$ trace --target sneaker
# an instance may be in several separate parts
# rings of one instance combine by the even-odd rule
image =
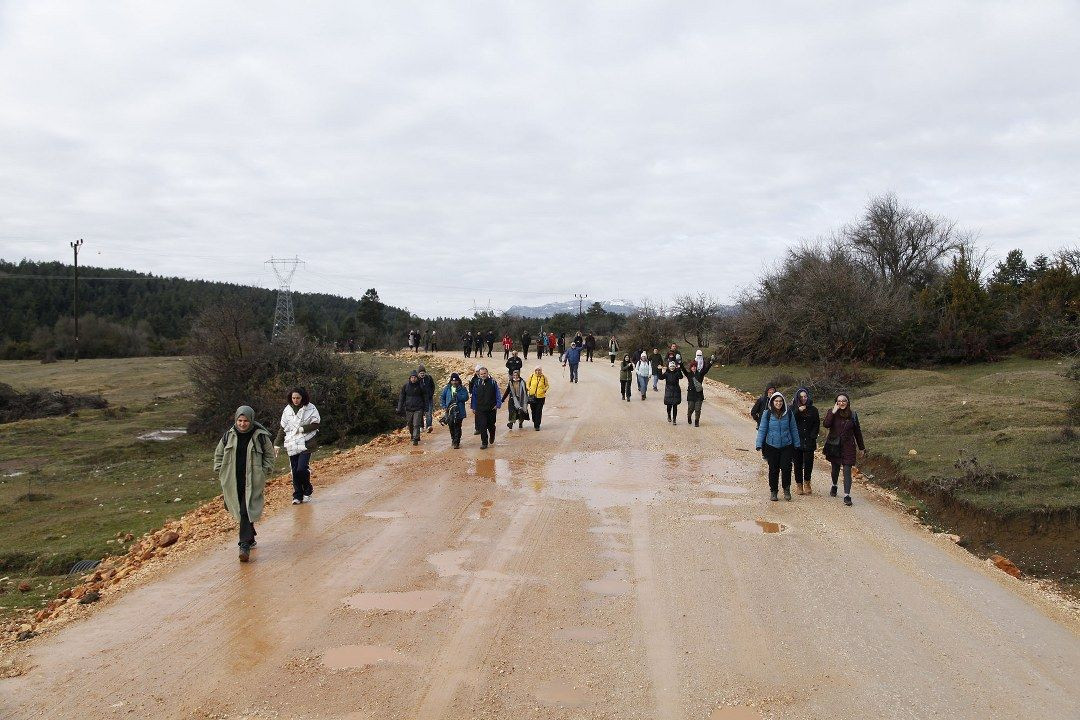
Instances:
[[[507,425],[508,429],[512,430],[513,428],[513,422],[508,422]]]
[[[293,498],[292,503],[294,505],[298,505],[302,503],[302,501],[301,499]]]
[[[239,553],[238,557],[240,562],[245,563],[249,561],[250,554],[250,550],[249,546],[245,545],[240,545],[239,549]]]
[[[699,421],[695,421],[694,424],[695,427],[699,427]]]
[[[303,500],[303,502],[308,503],[311,501],[311,496],[309,493],[308,495],[304,495]]]
[[[540,429],[540,427],[538,426],[534,426],[534,429],[537,431],[541,430]]]
[[[838,490],[837,485],[834,484],[831,488],[830,492],[830,496],[835,498],[838,494]]]
[[[430,433],[433,431],[433,427],[432,426],[428,426],[427,428],[427,432]]]
[[[249,545],[250,548],[254,548],[257,544],[257,541],[253,539]]]
[[[778,501],[778,493],[776,492],[771,492],[770,495],[770,500],[773,501]]]
[[[844,497],[844,504],[847,506],[852,506],[852,500],[849,494]]]
[[[419,442],[419,440],[418,439],[414,439],[412,442],[413,447],[414,446],[418,446]]]
[[[785,501],[791,501],[792,497],[791,493],[789,489],[785,489],[784,492],[784,497]]]

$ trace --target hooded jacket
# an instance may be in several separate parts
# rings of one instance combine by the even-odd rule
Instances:
[[[466,410],[469,394],[468,390],[462,383],[454,393],[452,385],[448,383],[441,392],[440,399],[440,406],[448,410],[452,403],[457,403],[460,418],[465,418],[467,414]]]
[[[769,400],[770,404],[778,395],[784,402],[784,410],[778,419],[771,408],[767,408],[760,420],[755,447],[759,450],[766,444],[774,448],[782,448],[790,446],[801,448],[801,441],[798,428],[793,415],[789,410],[786,400],[782,394],[778,392]]]
[[[639,359],[636,365],[636,373],[638,377],[642,377],[649,378],[653,373],[653,366],[651,362],[647,359]]]
[[[620,382],[629,382],[633,377],[635,365],[632,361],[625,360],[621,363],[620,370]]]
[[[792,403],[791,411],[794,416],[799,432],[801,443],[800,448],[812,450],[816,449],[817,439],[820,433],[820,417],[818,409],[814,404],[809,389],[801,387],[796,390]],[[806,392],[807,396],[806,411],[799,411],[798,397],[801,392]]]
[[[823,423],[829,431],[824,449],[826,458],[833,462],[838,462],[844,465],[855,465],[857,460],[857,449],[865,451],[865,446],[858,415],[855,411],[850,409],[850,402],[849,407],[834,414],[832,408],[827,411]],[[829,440],[839,437],[839,445],[829,445]]]
[[[756,423],[760,423],[764,410],[769,400],[768,388],[766,388],[765,392],[756,400],[750,411],[750,415]]]
[[[400,392],[398,406],[397,408],[398,412],[409,412],[424,411],[426,408],[426,390],[418,377],[417,382],[407,381],[403,386]]]
[[[660,376],[665,382],[664,401],[665,405],[677,405],[681,403],[682,399],[682,394],[680,382],[683,376],[682,370],[678,366],[673,369],[669,368],[660,370]]]
[[[252,435],[246,449],[245,482],[245,496],[244,501],[250,522],[257,522],[261,517],[264,505],[264,494],[267,477],[273,470],[275,461],[272,438],[268,430],[260,424],[252,421]],[[221,438],[215,450],[214,459],[214,469],[218,472],[225,506],[232,517],[239,523],[241,517],[236,476],[237,431],[234,425]]]

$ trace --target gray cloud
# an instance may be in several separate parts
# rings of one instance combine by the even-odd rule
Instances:
[[[5,3],[0,17],[0,257],[65,258],[68,239],[86,237],[87,261],[186,276],[271,284],[262,259],[297,254],[309,261],[297,288],[357,295],[374,285],[386,300],[427,315],[463,312],[475,302],[501,307],[583,290],[593,297],[668,298],[673,292],[702,289],[727,298],[792,242],[824,233],[853,218],[871,195],[894,189],[904,200],[977,229],[994,255],[1018,246],[1033,255],[1079,240],[1080,82],[1080,6],[1072,2],[773,3],[770,10],[722,3],[514,4],[318,4],[299,12],[286,5],[152,4]]]

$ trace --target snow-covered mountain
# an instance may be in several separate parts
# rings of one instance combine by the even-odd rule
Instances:
[[[577,315],[579,307],[577,299],[568,301],[550,303],[540,306],[527,306],[515,305],[506,310],[507,314],[530,318],[538,318],[549,317],[558,313],[565,313]],[[624,315],[632,314],[637,309],[630,301],[619,299],[609,301],[600,301],[601,306],[608,312]],[[585,311],[595,302],[587,298],[582,307]]]

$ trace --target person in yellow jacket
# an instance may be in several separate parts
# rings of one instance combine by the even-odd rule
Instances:
[[[549,382],[541,367],[537,365],[533,374],[529,376],[526,386],[534,429],[539,432],[541,423],[543,407],[549,386]]]

